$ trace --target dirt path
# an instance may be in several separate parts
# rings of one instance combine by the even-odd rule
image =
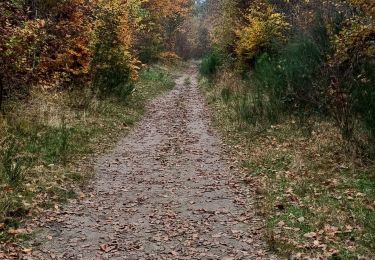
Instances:
[[[222,150],[222,145],[210,126],[210,120],[202,98],[197,87],[196,69],[192,67],[177,80],[177,85],[174,90],[150,103],[145,117],[134,129],[131,134],[122,140],[112,152],[97,160],[97,177],[94,183],[92,192],[84,199],[68,205],[61,214],[57,215],[55,220],[47,224],[48,228],[42,233],[44,243],[34,255],[40,259],[233,259],[268,259],[262,247],[257,229],[259,222],[254,215],[249,197],[231,172],[228,162]],[[186,84],[186,78],[190,78],[190,84]]]

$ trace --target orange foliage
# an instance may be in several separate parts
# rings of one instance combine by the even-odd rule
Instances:
[[[92,19],[90,17],[93,7],[90,3],[83,0],[69,0],[59,5],[52,11],[57,18],[47,20],[46,29],[47,34],[45,47],[41,56],[40,69],[40,77],[44,77],[44,79],[55,78],[60,76],[77,78],[88,75],[91,58],[91,52],[89,48]]]
[[[97,38],[95,30],[101,24],[99,12],[107,12],[116,21],[114,33],[115,45],[128,63],[130,70],[130,80],[136,80],[141,65],[137,57],[142,48],[153,45],[143,39],[154,39],[164,47],[160,51],[173,51],[176,35],[184,19],[191,10],[193,0],[84,0],[16,1],[6,0],[0,2],[0,91],[14,87],[38,84],[53,86],[61,86],[71,82],[80,83],[90,82],[92,78],[92,71],[93,49],[100,40],[109,43],[108,39]],[[104,36],[112,39],[110,33]],[[0,97],[4,96],[0,92]]]
[[[192,1],[190,0],[148,0],[145,5],[147,10],[149,10],[153,15],[154,16],[160,19],[174,17],[178,15],[185,16],[191,11]]]

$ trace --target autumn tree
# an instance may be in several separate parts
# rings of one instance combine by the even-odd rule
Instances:
[[[360,123],[368,130],[370,142],[375,143],[375,91],[374,87],[375,77],[375,64],[374,60],[375,54],[375,4],[367,1],[357,0],[350,0],[347,7],[351,10],[351,14],[342,24],[341,30],[336,34],[332,36],[332,45],[334,49],[334,53],[330,57],[329,64],[331,79],[331,84],[328,91],[331,98],[331,110],[337,123],[340,127],[344,136],[349,139],[354,140],[362,146],[369,140],[363,140],[363,136],[355,136],[355,131]],[[375,154],[375,148],[372,152]]]
[[[117,94],[123,96],[128,95],[132,90],[132,81],[137,78],[137,60],[132,54],[132,48],[134,40],[134,33],[129,11],[130,9],[128,4],[133,2],[111,1],[104,0],[99,2],[98,8],[96,12],[96,23],[93,47],[93,60],[91,65],[91,69],[93,76],[93,83],[99,89],[102,94]]]
[[[20,87],[29,88],[34,85],[53,86],[62,86],[67,82],[78,81],[82,83],[88,80],[89,65],[91,61],[91,55],[89,47],[91,36],[92,13],[94,6],[90,1],[78,0],[70,0],[64,1],[54,0],[48,1],[27,0],[15,2],[7,1],[0,3],[0,10],[1,14],[0,23],[1,36],[0,41],[1,56],[0,63],[2,73],[1,77],[2,93],[6,92],[8,96],[11,90],[15,93],[20,93]]]
[[[242,59],[251,61],[261,53],[273,51],[273,48],[277,48],[277,44],[286,41],[286,35],[289,25],[286,21],[284,15],[276,11],[274,7],[265,1],[255,1],[247,11],[246,9],[244,16],[245,20],[245,24],[235,31],[238,39],[236,46],[236,54]]]
[[[140,66],[138,56],[145,62],[152,61],[158,58],[164,50],[171,57],[175,57],[176,45],[179,35],[182,35],[182,27],[191,10],[194,1],[188,0],[171,1],[141,0],[94,0],[21,0],[15,1],[8,0],[0,2],[0,70],[0,105],[4,95],[9,96],[11,90],[15,93],[20,93],[34,85],[52,88],[87,86],[92,82],[105,92],[116,89],[123,89],[126,93],[130,91],[131,82],[137,79],[137,72]]]
[[[42,20],[35,20],[29,21],[27,18],[27,13],[21,4],[17,5],[11,2],[0,2],[0,88],[0,108],[4,95],[21,91],[26,85],[31,83],[32,73],[35,68],[35,64],[33,61],[33,54],[39,42],[40,31],[44,24]]]
[[[185,20],[191,12],[193,1],[189,0],[180,0],[176,1],[168,0],[151,0],[149,1],[143,1],[142,8],[146,11],[142,21],[142,29],[138,35],[137,44],[141,60],[145,62],[152,61],[158,58],[159,54],[164,51],[176,51],[176,44],[177,36],[180,31]]]
[[[61,81],[71,80],[83,82],[87,81],[91,59],[91,52],[89,48],[91,37],[92,24],[93,22],[92,13],[95,7],[90,1],[80,0],[67,0],[55,5],[49,11],[49,15],[44,19],[46,20],[44,46],[40,51],[39,58],[39,62],[40,70],[39,77],[46,80],[55,79]]]

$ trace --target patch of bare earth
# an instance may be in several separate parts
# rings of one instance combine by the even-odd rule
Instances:
[[[223,150],[223,145],[210,126],[210,119],[202,97],[197,87],[197,73],[195,67],[191,67],[177,80],[175,89],[150,103],[144,118],[117,146],[112,152],[98,159],[96,163],[97,173],[89,192],[77,200],[72,200],[63,210],[51,212],[41,220],[43,228],[36,241],[40,243],[38,250],[33,253],[33,257],[40,259],[239,259],[270,259],[259,236],[263,223],[256,215],[253,206],[252,195],[241,183],[239,176],[235,174],[235,167],[230,167],[230,162]]]

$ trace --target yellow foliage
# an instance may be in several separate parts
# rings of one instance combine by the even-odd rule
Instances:
[[[368,16],[372,18],[373,20],[375,17],[375,3],[374,1],[364,0],[350,0],[350,3],[354,6],[358,8],[364,13]]]
[[[141,22],[141,18],[136,15],[136,9],[140,7],[143,3],[149,0],[131,0],[127,1],[117,0],[99,0],[99,6],[102,11],[100,12],[107,12],[111,14],[118,21],[116,39],[119,43],[119,47],[122,51],[125,57],[127,57],[129,69],[130,69],[130,79],[134,81],[138,80],[138,73],[141,67],[141,63],[133,52],[133,46],[136,40],[136,33],[139,28],[139,23]],[[100,26],[101,21],[99,19],[97,26]],[[100,41],[102,39],[96,39],[96,41]]]
[[[139,2],[140,3],[144,1],[142,0],[123,1],[119,0],[99,0],[98,6],[102,11],[100,12],[106,12],[110,13],[119,21],[118,30],[118,39],[121,43],[123,47],[127,50],[131,49],[135,39],[135,34],[136,26],[137,19],[133,19],[132,15],[130,13],[134,6]],[[96,26],[100,25],[101,20],[97,21],[99,24]]]
[[[137,58],[131,57],[129,61],[130,75],[130,79],[133,81],[137,81],[139,77],[139,70],[141,69],[142,65],[142,64]]]
[[[237,17],[239,17],[239,11],[236,6],[236,2],[229,0],[222,0],[214,4],[219,6],[216,11],[214,7],[213,9],[212,7],[214,14],[205,21],[205,25],[208,29],[209,37],[212,43],[221,50],[224,51],[227,47],[232,45],[235,40],[235,30],[237,21]]]
[[[165,62],[175,62],[181,60],[181,59],[175,52],[168,51],[160,53],[160,55],[159,55],[161,60]]]
[[[375,56],[375,44],[372,39],[375,34],[375,24],[371,23],[366,23],[360,17],[356,17],[349,21],[347,27],[342,30],[338,35],[336,35],[333,42],[336,50],[335,54],[331,62],[337,65],[346,62],[350,62],[354,64],[356,60],[367,59],[373,59]]]
[[[148,3],[148,9],[159,19],[175,17],[177,15],[185,16],[189,14],[191,10],[192,6],[192,1],[190,0],[147,0],[149,1],[144,1]]]
[[[248,59],[253,59],[258,54],[271,48],[272,42],[276,41],[281,42],[285,41],[286,39],[285,35],[290,25],[286,21],[285,17],[280,13],[276,12],[272,6],[262,2],[256,1],[249,9],[245,15],[246,25],[235,32],[238,38],[238,42],[236,44],[236,52],[238,56]]]

